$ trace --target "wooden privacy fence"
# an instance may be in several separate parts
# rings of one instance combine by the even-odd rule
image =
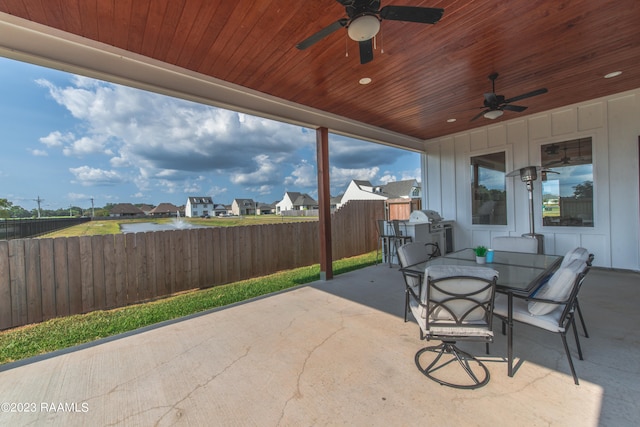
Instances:
[[[318,222],[298,222],[277,224],[189,229],[183,230],[60,238],[0,240],[0,330],[42,321],[50,318],[118,307],[165,296],[185,290],[210,287],[312,264],[319,263]],[[379,201],[352,201],[332,215],[332,250],[334,260],[368,252],[376,248],[377,240],[375,220],[384,217],[384,204]]]

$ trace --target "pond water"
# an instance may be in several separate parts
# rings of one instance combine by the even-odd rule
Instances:
[[[207,228],[204,226],[195,225],[181,220],[177,221],[172,221],[174,222],[161,224],[147,222],[139,223],[121,224],[121,229],[123,233],[134,233],[154,231],[179,230],[201,228]]]

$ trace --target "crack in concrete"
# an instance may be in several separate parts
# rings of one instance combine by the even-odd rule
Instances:
[[[344,320],[341,315],[341,321],[339,327],[321,341],[310,350],[303,362],[301,368],[298,373],[296,381],[296,387],[295,391],[289,399],[287,399],[283,406],[280,416],[276,425],[280,425],[285,415],[287,407],[291,401],[295,399],[299,399],[303,397],[303,395],[300,389],[301,387],[301,379],[305,372],[308,363],[311,358],[316,351],[323,346],[340,332],[345,329],[344,324]]]

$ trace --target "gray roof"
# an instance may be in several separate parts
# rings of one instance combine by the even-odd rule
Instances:
[[[303,206],[318,205],[318,202],[305,193],[306,194],[300,194],[293,202],[293,206]]]
[[[110,211],[111,214],[141,214],[145,213],[142,210],[130,203],[122,203],[115,205]]]
[[[163,213],[174,213],[176,212],[180,209],[174,205],[170,203],[162,203],[157,206],[157,207],[153,209],[150,213],[154,214]]]
[[[189,202],[192,204],[213,204],[213,201],[211,197],[207,196],[199,196],[195,197],[188,197]]]
[[[295,202],[296,199],[302,195],[302,193],[298,192],[297,192],[288,191],[284,193],[288,196],[292,203]]]
[[[411,192],[412,188],[419,185],[415,179],[408,180],[391,182],[390,182],[383,186],[382,187],[382,191],[387,197],[394,198],[411,196]]]
[[[360,187],[362,186],[366,186],[373,187],[373,186],[370,181],[366,180],[353,180],[354,183]]]

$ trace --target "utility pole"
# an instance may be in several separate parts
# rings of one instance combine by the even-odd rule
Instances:
[[[37,199],[32,199],[37,202],[38,206],[38,218],[41,218],[41,203],[44,202],[44,199],[42,199],[38,196],[37,195]]]
[[[94,199],[92,196],[90,200],[91,200],[92,212],[91,217],[93,218],[95,216],[94,205]]]

